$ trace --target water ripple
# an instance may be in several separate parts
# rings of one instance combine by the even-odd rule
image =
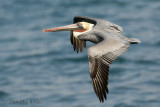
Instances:
[[[8,95],[10,94],[3,91],[0,91],[0,98],[4,97]]]
[[[81,57],[64,57],[56,59],[57,62],[71,62],[76,63],[83,62],[81,63],[85,62],[88,62],[88,56],[83,56]]]

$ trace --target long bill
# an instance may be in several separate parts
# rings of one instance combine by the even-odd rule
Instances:
[[[84,29],[82,25],[80,23],[77,23],[69,25],[53,28],[47,29],[42,30],[45,32],[51,32],[62,31],[66,31],[79,30],[83,30]]]

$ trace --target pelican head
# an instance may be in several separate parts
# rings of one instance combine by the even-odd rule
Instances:
[[[97,34],[104,31],[103,29],[102,31],[102,28],[104,26],[101,26],[104,25],[105,25],[106,21],[104,24],[104,20],[102,20],[94,18],[86,17],[81,17],[83,16],[79,17],[78,16],[74,18],[74,24],[69,25],[65,26],[58,27],[49,29],[42,30],[45,32],[49,32],[64,31],[71,31],[71,34],[73,38],[71,38],[71,42],[73,45],[73,39],[75,39],[81,42],[90,41],[94,43],[100,43],[98,42],[102,41],[103,36],[102,38],[101,35]],[[98,23],[100,23],[101,21],[101,23],[102,25],[99,24]],[[98,25],[97,27],[97,23],[98,24]]]

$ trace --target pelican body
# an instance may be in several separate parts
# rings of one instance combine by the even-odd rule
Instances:
[[[79,49],[82,53],[83,49],[83,46],[85,49],[87,40],[96,44],[92,46],[87,49],[88,56],[89,62],[89,69],[90,75],[92,82],[93,88],[100,102],[105,102],[103,101],[107,98],[106,93],[108,94],[109,92],[108,85],[109,73],[109,69],[110,65],[117,57],[121,55],[129,48],[130,44],[135,44],[140,43],[140,40],[135,38],[128,38],[124,36],[122,36],[121,32],[123,31],[122,27],[119,26],[108,21],[103,20],[89,17],[81,16],[76,16],[73,21],[74,21],[72,25],[69,25],[55,28],[47,29],[43,30],[46,32],[65,31],[69,31],[71,32],[70,39],[72,46],[73,44],[74,51],[80,52],[79,51]]]

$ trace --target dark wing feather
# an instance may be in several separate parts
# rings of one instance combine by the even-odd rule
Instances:
[[[83,41],[79,40],[79,45],[81,53],[82,53],[83,49],[82,42]]]
[[[83,41],[75,37],[74,38],[73,31],[71,31],[70,37],[70,41],[73,46],[75,52],[76,50],[78,54],[79,50],[80,50],[81,53],[83,51],[83,47],[86,48],[86,41]]]
[[[95,92],[101,103],[102,102],[103,102],[106,97],[106,93],[109,93],[108,87],[109,69],[110,64],[120,55],[124,53],[129,47],[129,43],[123,43],[115,39],[111,39],[113,38],[110,39],[106,41],[105,40],[99,43],[98,44],[88,48],[89,65],[90,71],[90,76],[92,80],[92,84]]]
[[[73,46],[73,31],[71,31],[70,34],[70,41]]]

